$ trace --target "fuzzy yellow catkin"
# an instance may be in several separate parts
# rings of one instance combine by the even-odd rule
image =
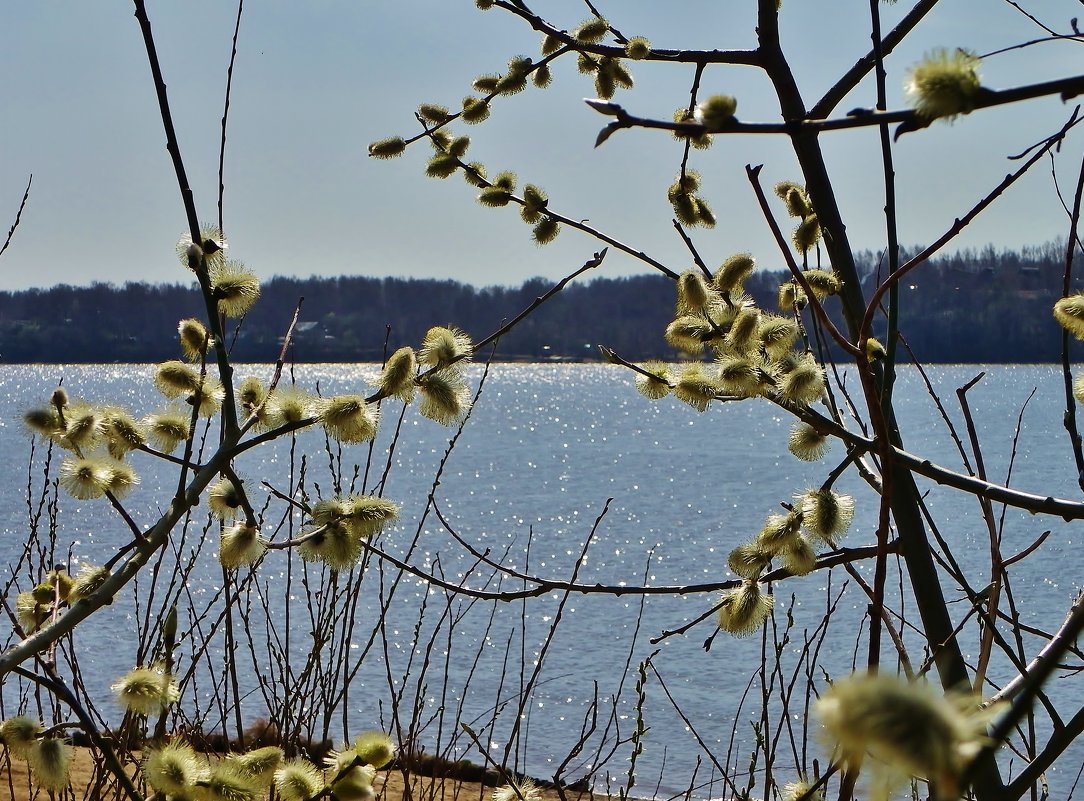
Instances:
[[[809,574],[816,567],[816,553],[808,538],[800,535],[792,540],[781,552],[783,567],[793,575],[800,576]]]
[[[433,103],[423,103],[418,106],[417,112],[425,121],[434,124],[441,124],[448,120],[450,114],[449,109],[445,106]]]
[[[31,747],[43,730],[41,722],[24,715],[18,715],[4,720],[0,725],[0,740],[5,746],[10,754],[15,758],[25,760]]]
[[[731,256],[725,260],[713,277],[713,285],[716,290],[724,293],[740,289],[755,267],[755,261],[751,254],[743,252]]]
[[[418,362],[424,365],[434,367],[443,367],[458,361],[469,359],[473,353],[473,344],[469,336],[464,332],[454,327],[437,326],[428,329],[416,354]]]
[[[439,178],[446,178],[452,175],[459,167],[460,162],[455,156],[445,153],[439,153],[431,158],[426,167],[426,175],[430,177]]]
[[[743,544],[730,552],[728,559],[728,565],[733,572],[742,578],[751,579],[757,578],[771,563],[773,554],[755,542]]]
[[[253,564],[261,558],[267,549],[267,544],[260,534],[259,530],[256,526],[245,523],[237,523],[222,529],[220,536],[219,561],[226,569],[234,569],[244,566]]]
[[[799,332],[798,326],[794,320],[771,314],[762,314],[756,336],[768,357],[775,360],[783,359],[797,339]]]
[[[155,665],[148,667],[139,667],[128,672],[112,686],[119,703],[134,714],[151,715],[159,713],[178,700],[180,694],[173,676],[160,665]]]
[[[719,385],[717,379],[705,371],[704,367],[699,364],[691,364],[684,368],[673,390],[674,396],[700,412],[704,412],[719,392]]]
[[[606,19],[596,16],[585,21],[572,31],[572,35],[580,42],[585,43],[595,43],[601,40],[605,36],[609,29],[609,25]]]
[[[647,374],[637,373],[635,384],[638,391],[648,399],[657,400],[669,394],[671,390],[670,382],[671,378],[669,365],[660,361],[650,361],[640,366]]]
[[[281,425],[296,424],[308,418],[316,416],[316,401],[311,395],[295,385],[289,385],[285,387],[280,386],[275,389],[269,400],[269,426]]]
[[[928,53],[923,60],[910,71],[905,89],[918,115],[926,119],[951,119],[971,111],[981,88],[978,72],[979,59],[974,53],[961,49],[950,50],[942,48]]]
[[[69,603],[74,604],[86,598],[91,594],[99,589],[104,582],[109,578],[110,573],[107,568],[84,563],[80,567],[69,593],[68,599]]]
[[[166,453],[172,452],[182,442],[188,438],[190,423],[190,416],[178,411],[169,410],[150,415],[144,419],[143,425],[147,432],[147,436],[151,443],[159,450]]]
[[[532,238],[536,245],[542,246],[550,243],[555,240],[561,230],[559,222],[550,215],[544,215],[532,231]]]
[[[301,758],[295,758],[286,762],[274,772],[274,783],[276,791],[282,801],[304,801],[316,795],[323,789],[324,785],[322,774],[317,768],[307,761]]]
[[[760,311],[754,307],[745,307],[740,309],[734,318],[725,338],[726,345],[735,353],[745,353],[760,342],[757,337],[760,321]]]
[[[228,243],[221,230],[216,225],[203,223],[200,229],[198,241],[193,241],[191,231],[183,232],[176,245],[176,251],[180,263],[187,268],[194,270],[202,266],[208,269],[212,269],[222,264],[225,260],[225,255],[228,248]]]
[[[495,788],[491,796],[491,801],[542,801],[542,792],[531,778],[525,778],[520,781]]]
[[[677,282],[677,309],[679,314],[694,314],[703,310],[711,303],[717,299],[706,282],[702,273],[697,270],[689,270],[680,275]]]
[[[35,742],[27,752],[27,761],[36,784],[42,789],[52,792],[60,792],[69,785],[73,752],[72,747],[59,738],[46,737]]]
[[[254,376],[248,376],[242,380],[237,390],[237,399],[244,410],[250,412],[264,401],[267,391],[262,381],[258,378]]]
[[[319,409],[319,419],[325,430],[331,438],[343,443],[354,444],[368,441],[374,438],[377,432],[379,420],[378,410],[375,406],[368,404],[362,395],[340,395],[325,399]]]
[[[633,60],[641,60],[648,57],[651,53],[650,41],[646,38],[641,36],[636,36],[630,38],[627,42],[625,48],[626,55]]]
[[[330,786],[334,798],[340,801],[371,801],[375,794],[372,787],[372,782],[375,777],[375,770],[370,766],[357,766],[350,769]]]
[[[810,462],[819,460],[827,453],[830,447],[830,439],[806,423],[799,423],[792,429],[788,443],[788,448],[794,456],[801,460]]]
[[[1053,308],[1053,315],[1058,323],[1078,340],[1084,340],[1084,294],[1074,294],[1057,300]]]
[[[59,477],[60,486],[77,500],[88,500],[102,497],[109,488],[113,473],[108,464],[101,460],[69,457],[62,462]]]
[[[733,121],[737,106],[737,101],[731,95],[713,95],[699,104],[694,111],[694,119],[709,131],[716,131],[720,130]]]
[[[483,99],[472,96],[468,96],[463,99],[462,104],[461,118],[465,123],[472,124],[480,123],[489,117],[490,113],[490,108],[487,102]]]
[[[786,311],[788,312],[803,308],[807,302],[807,298],[802,288],[794,281],[789,281],[781,284],[778,293],[778,305],[781,311]]]
[[[777,387],[779,393],[782,398],[792,403],[807,405],[813,404],[821,398],[825,390],[825,376],[824,371],[815,361],[811,355],[807,354],[800,358],[790,371],[780,378]]]
[[[756,542],[759,547],[770,553],[775,554],[790,546],[798,536],[801,520],[795,512],[784,514],[773,514],[769,516],[757,536]]]
[[[130,451],[139,449],[146,445],[146,436],[141,427],[127,410],[117,407],[109,407],[102,411],[102,428],[110,455],[117,459],[121,458]]]
[[[855,502],[852,496],[838,493],[825,489],[808,491],[795,499],[796,505],[801,509],[803,517],[802,524],[809,533],[827,542],[833,542],[848,529],[853,519],[855,508]]]
[[[322,528],[303,533],[308,539],[298,547],[298,554],[307,561],[320,561],[333,571],[348,570],[358,563],[362,550],[360,538],[352,534],[347,526],[341,522],[326,523]]]
[[[230,755],[229,759],[236,765],[240,772],[259,787],[266,787],[272,782],[274,774],[283,764],[284,754],[282,749],[276,746],[267,746],[249,751],[243,754]]]
[[[451,425],[463,419],[469,410],[471,405],[470,390],[466,381],[458,371],[453,369],[444,369],[431,374],[420,380],[418,387],[421,397],[419,411],[422,415],[443,425]]]
[[[664,340],[672,346],[692,355],[702,354],[706,340],[710,338],[713,332],[709,322],[702,317],[690,315],[682,315],[671,322],[667,327],[664,333]]]
[[[356,736],[353,746],[354,750],[365,764],[371,765],[377,769],[382,769],[395,758],[396,748],[394,743],[388,735],[379,731],[369,731]]]
[[[790,216],[803,219],[813,213],[812,207],[804,187],[792,181],[781,181],[775,185],[774,192],[784,203],[787,211]]]
[[[809,269],[802,274],[818,300],[823,300],[829,296],[838,294],[843,286],[839,278],[833,271],[821,269]]]
[[[408,403],[412,400],[415,393],[414,379],[417,372],[417,360],[413,349],[409,347],[403,347],[396,350],[388,359],[376,383],[378,389],[381,395],[388,397],[396,397]]]
[[[385,526],[398,518],[400,508],[398,504],[385,498],[371,495],[367,496],[351,496],[342,503],[342,512],[343,522],[354,536],[364,539],[371,537],[384,529]]]
[[[60,415],[52,406],[32,409],[25,412],[22,419],[25,426],[31,433],[53,438],[63,431]]]
[[[728,394],[742,397],[756,395],[759,385],[759,379],[757,367],[750,358],[743,356],[733,356],[719,359],[719,389]]]
[[[717,620],[719,628],[737,637],[747,636],[757,630],[765,622],[774,605],[774,598],[762,591],[758,582],[754,580],[747,580],[737,589],[724,594],[718,613]]]
[[[818,218],[816,214],[810,214],[804,218],[795,229],[792,236],[792,241],[796,250],[803,255],[812,248],[820,241],[822,233]]]
[[[961,694],[940,695],[929,685],[883,674],[857,674],[834,682],[816,702],[814,708],[824,725],[826,737],[833,746],[838,760],[846,766],[858,765],[871,756],[881,767],[882,780],[898,774],[927,779],[933,783],[938,798],[957,798],[961,789],[960,780],[970,763],[986,743],[986,729],[991,719],[1002,710],[997,704],[981,709],[976,698]]]
[[[178,325],[178,334],[180,343],[184,356],[191,361],[197,361],[206,353],[209,340],[209,334],[202,322],[197,319],[189,318],[180,321]]]
[[[204,767],[194,750],[186,743],[180,740],[172,740],[164,745],[146,752],[143,764],[143,775],[147,782],[155,791],[170,796],[177,796],[189,791],[194,784],[203,777]]]
[[[241,512],[242,504],[242,497],[240,491],[229,478],[223,478],[210,487],[207,497],[208,509],[213,516],[225,520],[231,520]]]
[[[200,374],[190,366],[178,360],[172,360],[161,363],[157,366],[154,377],[154,383],[157,389],[167,398],[176,398],[182,395],[191,393],[197,390],[201,384]]]
[[[107,463],[105,467],[108,473],[106,490],[117,498],[124,498],[139,482],[139,478],[129,465],[120,461],[114,460]]]

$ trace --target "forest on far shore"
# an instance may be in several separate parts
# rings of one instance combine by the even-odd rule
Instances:
[[[517,287],[476,287],[452,280],[355,276],[269,279],[263,283],[261,299],[230,341],[234,361],[274,362],[299,297],[304,299],[291,353],[296,362],[342,362],[381,361],[383,354],[403,345],[417,345],[430,325],[454,325],[478,340],[494,331],[551,288],[553,282],[536,277]],[[899,328],[907,346],[924,363],[1039,363],[1060,360],[1061,330],[1050,313],[1063,288],[1065,255],[1063,246],[1050,244],[1013,251],[968,251],[931,261],[905,276],[900,290],[909,296]],[[65,286],[0,293],[0,363],[82,363],[155,362],[179,356],[175,322],[184,317],[202,317],[201,300],[193,285],[97,284],[86,287]],[[680,355],[663,340],[663,331],[674,315],[674,283],[660,274],[615,278],[599,277],[572,283],[498,342],[496,360],[593,360],[599,358],[596,346],[604,343],[629,360],[676,359]],[[778,285],[787,278],[785,271],[758,269],[745,286],[762,308],[774,308]],[[859,259],[867,284],[873,285],[884,268],[875,253],[861,253]],[[910,361],[907,347],[900,347],[899,360]],[[835,299],[828,300],[829,312],[836,312]]]

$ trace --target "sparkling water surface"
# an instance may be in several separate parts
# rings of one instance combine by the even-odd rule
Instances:
[[[433,481],[455,431],[436,425],[398,403],[386,403],[376,445],[327,450],[319,430],[250,451],[236,463],[259,510],[270,497],[261,480],[287,494],[305,456],[309,496],[332,494],[328,460],[341,460],[348,481],[358,463],[357,488],[372,492],[388,468],[384,494],[402,505],[400,520],[377,538],[376,545],[422,571],[474,589],[519,590],[524,582],[507,575],[499,585],[427,508],[429,496],[460,539],[516,572],[567,581],[590,533],[596,529],[577,577],[577,584],[679,586],[729,579],[728,552],[755,536],[767,516],[805,489],[819,485],[844,454],[838,445],[818,464],[799,462],[786,449],[791,418],[763,401],[716,404],[704,415],[670,398],[650,403],[635,392],[629,372],[609,365],[495,365],[435,487]],[[639,792],[668,796],[713,773],[690,728],[724,761],[733,731],[739,746],[729,762],[737,775],[747,769],[753,721],[759,720],[762,638],[717,636],[705,651],[715,618],[652,645],[651,640],[708,612],[719,594],[622,595],[572,594],[565,604],[524,713],[517,765],[535,775],[550,776],[580,735],[585,713],[597,691],[600,730],[610,718],[623,739],[634,731],[636,665],[656,651],[647,679],[643,712],[648,730],[637,766]],[[455,600],[456,627],[434,647],[440,662],[419,686],[416,673],[448,595],[409,574],[383,617],[391,646],[368,652],[349,695],[349,728],[391,728],[391,689],[419,702],[426,718],[451,709],[484,734],[495,754],[503,751],[518,697],[558,616],[559,591],[522,603]],[[965,443],[967,436],[955,391],[985,368],[987,375],[968,395],[989,478],[1004,482],[1020,425],[1010,484],[1026,491],[1071,498],[1080,496],[1066,433],[1060,369],[1039,366],[993,367],[929,367],[929,377]],[[18,419],[27,406],[44,403],[60,378],[72,397],[126,406],[139,416],[161,407],[146,365],[49,366],[0,366],[0,469],[6,490],[0,496],[0,553],[8,576],[18,562],[28,531],[27,486],[39,484],[45,455],[41,442],[30,464],[31,439]],[[790,607],[794,629],[781,653],[788,683],[807,633],[821,625],[829,595],[839,601],[819,661],[833,678],[866,661],[861,639],[868,599],[840,568],[775,584],[780,637]],[[1060,624],[1081,582],[1074,543],[1079,525],[1007,511],[1002,551],[1009,557],[1051,529],[1041,548],[1013,568],[1013,587],[1023,622],[1051,632]],[[135,664],[133,616],[142,613],[151,588],[146,580],[80,627],[76,640],[85,681],[107,716],[117,716],[107,687]],[[989,584],[988,536],[976,501],[919,479],[933,517],[975,589]],[[105,502],[82,502],[60,495],[55,550],[67,561],[101,563],[125,540],[125,529]],[[954,470],[962,470],[960,455],[916,370],[904,367],[897,382],[899,424],[908,450]],[[132,460],[143,482],[124,504],[139,525],[149,527],[168,504],[176,483],[176,468],[137,454]],[[376,366],[304,365],[294,369],[297,384],[325,395],[364,390]],[[395,571],[369,562],[351,647],[360,652],[381,613],[380,599]],[[845,546],[874,542],[877,500],[851,471],[836,486],[858,498],[857,514]],[[204,604],[222,588],[214,529],[186,584],[194,604]],[[267,669],[258,650],[237,656],[247,718],[261,714],[256,676]],[[286,592],[287,556],[276,550],[257,569],[270,594]],[[271,613],[254,608],[234,624],[258,632],[284,625],[282,601],[270,600]],[[1082,761],[1074,750],[1051,775],[1053,785],[1066,792]],[[295,579],[289,604],[299,633],[307,624],[304,593]],[[602,770],[622,782],[629,765],[626,744]],[[1056,679],[1051,694],[1065,701],[1081,695],[1073,677]],[[435,723],[417,736],[432,750],[456,732],[436,733]],[[901,625],[915,664],[925,657],[919,637]],[[291,652],[300,664],[313,645],[298,633]],[[970,662],[977,658],[978,638],[967,628],[963,644]],[[784,736],[776,776],[795,762]],[[189,553],[207,522],[202,510],[185,546]],[[289,513],[272,498],[263,527]],[[991,678],[1000,683],[1012,675],[1010,666],[995,660]],[[236,375],[271,376],[268,366],[241,366]],[[459,734],[462,755],[482,763],[482,756]],[[820,744],[796,744],[828,763]],[[400,678],[413,654],[415,668],[404,689]],[[968,612],[963,600],[949,608],[956,621]],[[791,721],[799,727],[805,708],[796,701]],[[913,615],[914,605],[903,586],[903,610]],[[956,601],[963,594],[946,580],[946,594]],[[495,708],[504,710],[496,726],[486,728]],[[725,788],[716,782],[701,793],[721,795]],[[572,765],[602,761],[588,752]],[[483,368],[472,367],[469,375],[476,388]],[[19,588],[30,586],[24,564]],[[426,621],[415,631],[424,601]]]

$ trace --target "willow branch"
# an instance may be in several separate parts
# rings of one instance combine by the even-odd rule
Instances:
[[[710,129],[696,122],[684,122],[638,117],[629,113],[619,104],[603,101],[587,101],[596,111],[615,118],[600,135],[602,142],[618,129],[641,128],[669,131],[682,136],[697,137],[706,134],[774,134],[792,136],[809,133],[857,129],[899,123],[894,137],[926,127],[933,121],[912,109],[881,111],[864,108],[852,110],[846,117],[821,119],[810,116],[780,122],[742,122],[736,118]],[[975,99],[973,111],[1054,95],[1065,101],[1084,93],[1084,74],[1003,90],[982,89]]]
[[[10,227],[7,236],[3,245],[0,249],[0,257],[8,248],[12,240],[14,234],[20,223],[22,214],[28,201],[30,189],[32,184],[33,175],[31,173],[23,196],[19,206],[13,223]]]

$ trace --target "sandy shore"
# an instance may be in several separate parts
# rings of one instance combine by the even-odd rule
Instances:
[[[475,782],[467,782],[451,779],[438,779],[416,775],[410,775],[410,794],[406,793],[403,777],[400,772],[380,771],[374,784],[380,801],[402,801],[407,798],[413,801],[490,801],[494,788]],[[89,750],[76,747],[72,773],[72,787],[75,799],[82,801],[117,801],[126,797],[110,786],[101,790],[89,786],[94,776],[94,765]],[[9,761],[4,754],[0,763],[0,801],[47,801],[50,795],[43,791],[35,795],[30,793],[26,763],[18,761]],[[606,797],[565,789],[565,801],[584,801],[595,798],[605,801]],[[542,801],[560,801],[560,796],[554,789],[540,789]]]

